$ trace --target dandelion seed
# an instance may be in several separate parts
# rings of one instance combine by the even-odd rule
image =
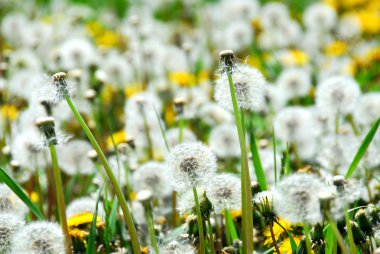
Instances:
[[[174,188],[180,192],[206,182],[210,180],[217,168],[215,155],[210,150],[208,147],[200,143],[196,142],[197,143],[185,143],[178,145],[171,150],[166,161],[169,172],[168,172],[171,178],[171,182]]]
[[[230,111],[227,110],[222,107],[216,103],[210,102],[203,105],[202,106],[199,111],[198,116],[203,121],[209,125],[214,126],[219,124],[228,123],[232,122],[233,118],[233,116]]]
[[[12,213],[10,214],[16,215],[21,218],[25,218],[27,211],[28,213],[28,209],[27,207],[21,200],[8,186],[4,184],[0,184],[0,212],[3,213]]]
[[[149,190],[155,198],[162,198],[170,194],[171,190],[167,172],[167,169],[165,168],[165,164],[152,161],[145,163],[138,168],[133,174],[133,182],[134,190],[138,191]]]
[[[212,130],[210,134],[209,141],[210,149],[220,158],[226,159],[231,158],[235,158],[240,156],[240,145],[237,132],[237,127],[233,124],[224,124],[216,127]]]
[[[171,128],[173,129],[169,129],[166,133],[166,137],[169,147],[172,148],[179,144],[178,140],[179,138],[179,128]],[[181,131],[183,131],[182,136],[182,142],[193,142],[197,141],[197,139],[193,132],[186,128],[185,128]]]
[[[237,210],[241,209],[241,189],[240,178],[232,174],[222,173],[224,174],[218,174],[213,177],[206,187],[207,196],[213,205],[216,213],[220,214],[224,209],[233,210]]]
[[[44,222],[32,222],[23,227],[18,231],[14,234],[12,239],[13,247],[11,253],[14,254],[52,254],[50,253],[59,254],[65,254],[64,236],[58,224],[50,222]]]
[[[278,216],[287,220],[293,223],[305,223],[315,224],[321,222],[323,218],[320,210],[318,193],[333,191],[331,188],[315,175],[311,174],[295,174],[283,179],[277,186],[273,193],[273,206],[275,211]]]
[[[160,246],[159,251],[162,254],[195,254],[195,251],[193,246],[187,243],[181,243],[176,241],[172,241],[161,247]]]
[[[255,111],[259,110],[265,102],[264,97],[264,90],[266,82],[264,78],[260,72],[254,68],[244,65],[237,65],[236,68],[239,71],[234,71],[232,74],[233,81],[239,108],[246,110]],[[227,75],[221,75],[216,82],[214,98],[220,105],[229,110],[232,110],[232,101],[230,93],[229,83]],[[231,60],[227,60],[226,59],[227,63],[221,64],[221,69],[225,68],[229,68],[228,65],[231,64],[234,66]]]
[[[307,94],[311,86],[311,82],[310,77],[306,70],[298,68],[288,68],[283,71],[280,75],[277,80],[277,84],[278,86],[288,99],[292,99],[293,98],[303,96]]]
[[[0,213],[0,253],[4,254],[8,253],[11,249],[12,245],[12,237],[14,233],[18,230],[24,225],[24,221],[17,216],[10,213]]]
[[[380,116],[380,93],[376,93],[372,92],[374,93],[367,93],[362,95],[359,99],[354,111],[355,120],[359,123],[365,125],[370,125],[376,121]]]
[[[325,3],[321,2],[317,2],[309,6],[308,7],[303,14],[303,21],[306,27],[311,30],[315,30],[326,31],[330,30],[335,26],[336,22],[336,14],[335,10]]]

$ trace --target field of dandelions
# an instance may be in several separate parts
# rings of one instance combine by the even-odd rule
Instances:
[[[0,254],[254,254],[355,254],[380,253],[380,84],[380,0],[290,0],[284,1],[248,0],[0,0]]]

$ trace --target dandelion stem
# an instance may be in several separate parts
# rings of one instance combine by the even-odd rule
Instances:
[[[151,243],[154,249],[156,254],[159,254],[159,251],[157,243],[155,231],[154,226],[153,218],[150,201],[149,201],[144,205],[145,211],[145,216],[148,224],[148,228],[150,237]]]
[[[279,246],[278,245],[274,234],[273,227],[273,223],[274,222],[270,223],[270,232],[273,243],[277,253],[280,254]]]
[[[274,176],[275,186],[277,186],[277,180],[278,178],[277,173],[278,175],[277,170],[277,160],[276,155],[277,157],[276,146],[276,140],[274,128],[272,126],[272,134],[273,148],[274,164]]]
[[[305,238],[306,246],[307,253],[310,254],[312,253],[311,246],[311,242],[309,234],[310,233],[310,229],[308,224],[304,223],[304,226],[303,226]]]
[[[128,208],[126,200],[119,185],[118,185],[116,177],[115,177],[111,168],[104,154],[96,140],[85,122],[73,103],[69,96],[66,96],[66,100],[75,117],[81,126],[87,137],[100,158],[100,160],[114,188],[114,190],[120,204],[128,229],[131,239],[133,251],[134,254],[139,254],[141,253],[137,234],[136,229],[134,225],[132,217]]]
[[[238,133],[242,159],[241,185],[242,189],[242,230],[243,252],[249,254],[253,253],[253,228],[252,205],[251,201],[252,199],[252,195],[250,185],[250,177],[249,173],[247,151],[245,137],[241,119],[239,112],[236,95],[232,78],[232,70],[227,68],[227,73],[229,84],[231,96]]]
[[[332,230],[339,245],[343,254],[349,254],[349,251],[346,246],[344,242],[343,238],[340,233],[337,227],[337,226],[333,220],[331,214],[327,211],[326,210],[325,215],[326,217]]]
[[[67,254],[71,254],[72,252],[71,237],[70,237],[67,225],[66,211],[63,191],[62,187],[62,183],[61,176],[58,164],[57,156],[56,151],[54,144],[50,144],[50,146],[49,146],[52,162],[55,187],[57,201],[59,217],[60,222],[65,238],[66,252]]]
[[[184,122],[184,118],[181,116],[179,120],[179,133],[178,144],[181,144],[183,140],[183,134]]]
[[[202,219],[199,202],[197,191],[195,185],[193,188],[193,192],[196,208],[197,216],[197,220],[199,236],[199,246],[198,253],[201,254],[205,254],[205,244],[203,226]]]
[[[335,134],[338,135],[339,133],[339,122],[340,118],[339,120],[340,116],[338,111],[336,114],[335,121]]]
[[[208,223],[209,235],[210,242],[209,244],[211,249],[211,253],[214,254],[216,254],[214,243],[213,231],[211,223],[210,218],[208,218],[207,223]]]
[[[356,253],[356,249],[353,235],[351,223],[347,209],[344,210],[345,219],[347,230],[348,240],[349,238],[350,252],[352,253]]]

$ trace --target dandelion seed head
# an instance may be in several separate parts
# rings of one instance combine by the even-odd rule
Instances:
[[[224,123],[228,123],[233,121],[233,117],[230,111],[227,110],[222,107],[219,104],[211,102],[203,105],[200,109],[199,113],[199,117],[206,123],[211,126],[213,126]]]
[[[273,206],[275,211],[278,216],[287,220],[293,223],[306,223],[315,224],[321,222],[323,218],[320,211],[318,193],[322,192],[326,192],[332,189],[320,179],[317,175],[309,174],[295,174],[283,179],[277,186],[273,193]]]
[[[225,159],[229,158],[240,157],[240,145],[238,137],[236,125],[227,123],[217,126],[213,128],[210,134],[209,141],[209,145],[211,150],[215,153],[217,157]]]
[[[166,162],[173,187],[178,191],[182,191],[191,188],[196,185],[209,181],[216,170],[216,158],[209,148],[201,143],[197,142],[190,143],[183,143],[173,148],[168,155]]]
[[[325,3],[321,2],[319,2],[309,5],[303,14],[303,19],[304,25],[308,28],[306,29],[314,30],[318,30],[327,31],[331,29],[335,26],[337,19],[335,10]]]
[[[151,161],[143,164],[133,172],[133,182],[134,190],[138,191],[149,190],[155,198],[162,198],[170,194],[171,190],[167,170],[165,164],[153,161]]]
[[[371,92],[373,93],[368,93],[361,95],[356,106],[354,110],[354,114],[355,120],[356,121],[361,124],[366,125],[370,125],[374,123],[380,116],[380,93]]]
[[[67,207],[66,212],[68,218],[79,214],[82,213],[88,212],[94,214],[95,212],[97,199],[90,197],[81,197],[71,201]],[[104,219],[105,213],[103,205],[104,204],[100,201],[98,204],[98,213],[97,213],[100,218]]]
[[[223,174],[218,174],[213,177],[206,187],[207,196],[213,205],[216,213],[220,214],[224,209],[235,210],[239,210],[241,207],[241,185],[239,177],[232,174],[222,173]]]
[[[179,141],[179,128],[173,128],[166,131],[166,137],[169,147],[172,148],[179,144],[178,139]],[[181,131],[183,131],[182,136],[182,142],[195,142],[197,139],[193,132],[186,128],[185,128]]]
[[[317,106],[323,109],[331,111],[336,113],[337,112],[344,114],[351,113],[354,109],[359,98],[360,94],[360,90],[359,86],[355,80],[351,78],[343,76],[334,76],[327,79],[317,86],[316,97],[316,102]]]
[[[278,138],[286,142],[294,142],[308,138],[311,134],[312,127],[311,125],[312,119],[311,115],[309,111],[302,107],[296,106],[291,106],[281,110],[275,117],[274,122],[274,126],[275,132]]]
[[[178,195],[178,203],[176,208],[181,216],[192,212],[192,210],[195,206],[194,196],[193,191],[192,189],[188,189]],[[203,187],[196,187],[196,189],[199,197],[201,195],[205,192],[205,188]]]
[[[360,21],[355,15],[345,14],[347,15],[343,15],[339,21],[337,32],[338,36],[343,39],[353,39],[359,37],[362,31]]]
[[[310,76],[306,70],[298,68],[289,68],[282,71],[277,80],[277,84],[278,86],[288,99],[290,99],[296,97],[305,96],[308,92],[311,86],[311,83]]]
[[[289,18],[289,11],[287,7],[287,6],[282,3],[278,2],[269,2],[264,5],[261,10],[261,20],[263,27],[267,30],[275,28],[279,26],[282,22],[286,22]]]
[[[32,222],[23,227],[13,235],[12,244],[13,242],[13,247],[11,253],[14,254],[26,253],[31,254],[48,254],[52,253],[59,254],[65,254],[64,236],[61,229],[59,225],[55,223],[38,221],[39,222]]]
[[[92,147],[88,142],[80,140],[71,140],[67,144],[57,147],[57,153],[59,154],[60,158],[59,164],[62,171],[69,175],[74,175],[78,174],[83,175],[88,175],[95,172],[95,165],[90,159],[87,155],[92,148]]]
[[[265,79],[259,71],[255,68],[244,65],[237,65],[237,71],[232,72],[232,78],[234,85],[236,95],[237,99],[237,103],[239,108],[252,111],[256,111],[260,109],[265,101],[264,98],[264,90],[266,83]],[[215,99],[220,105],[229,110],[233,110],[232,100],[231,97],[229,83],[227,75],[221,75],[216,82],[214,97]]]
[[[23,219],[28,211],[27,207],[15,193],[5,184],[0,184],[0,212],[3,213],[10,213],[15,215]]]
[[[165,254],[195,254],[195,250],[193,246],[187,243],[181,243],[176,241],[172,241],[163,246],[160,246],[159,251],[160,253]]]
[[[7,253],[11,250],[12,244],[12,237],[14,233],[18,230],[24,225],[24,221],[17,216],[14,215],[10,213],[0,213],[0,253]]]

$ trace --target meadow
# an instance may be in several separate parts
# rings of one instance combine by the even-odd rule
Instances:
[[[243,254],[355,254],[380,253],[380,57],[380,0],[293,0],[279,1],[257,0],[40,0],[0,0],[0,254]]]

